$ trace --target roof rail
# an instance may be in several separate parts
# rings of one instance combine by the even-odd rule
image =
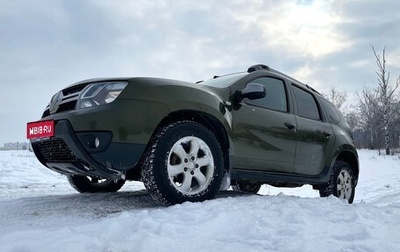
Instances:
[[[268,70],[269,72],[270,68],[266,65],[260,64],[255,64],[257,65],[253,65],[248,68],[247,72],[249,73],[259,70]]]
[[[318,91],[311,87],[307,84],[305,84],[306,87],[314,92],[318,94],[320,94]]]

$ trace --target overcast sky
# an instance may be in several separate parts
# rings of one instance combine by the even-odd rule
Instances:
[[[219,1],[159,0],[109,0],[0,0],[0,108],[0,147],[6,142],[26,141],[26,122],[40,119],[42,112],[53,94],[68,85],[80,80],[95,77],[120,76],[152,76],[194,81],[207,79],[214,75],[243,71],[253,64],[262,63],[286,73],[324,93],[328,93],[331,88],[348,93],[350,98],[355,93],[361,91],[364,85],[374,87],[376,83],[375,63],[370,45],[374,45],[379,52],[386,46],[387,65],[393,79],[400,73],[400,0],[333,0],[327,1],[297,0],[290,1],[234,0]]]

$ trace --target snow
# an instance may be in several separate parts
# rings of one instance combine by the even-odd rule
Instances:
[[[128,182],[119,193],[79,194],[72,189],[64,177],[43,167],[29,151],[0,151],[0,251],[108,251],[293,251],[400,251],[400,160],[399,156],[379,156],[376,151],[359,150],[361,173],[354,204],[350,205],[334,197],[319,198],[318,193],[309,186],[291,189],[286,189],[263,186],[259,195],[252,195],[230,191],[220,192],[216,199],[198,203],[187,203],[166,207],[153,200],[147,193],[141,183]]]

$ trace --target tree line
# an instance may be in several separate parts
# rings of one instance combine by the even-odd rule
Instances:
[[[377,68],[376,72],[377,80],[377,85],[373,88],[364,87],[361,93],[357,93],[358,99],[357,103],[352,111],[342,111],[349,125],[353,131],[353,136],[355,144],[357,148],[363,148],[383,150],[386,155],[392,154],[398,150],[400,146],[400,103],[398,95],[398,88],[400,84],[400,73],[392,82],[391,76],[386,67],[386,47],[382,51],[381,56],[372,45],[371,46]],[[340,109],[346,100],[346,93],[336,91],[333,87],[329,94],[324,96],[332,102]]]

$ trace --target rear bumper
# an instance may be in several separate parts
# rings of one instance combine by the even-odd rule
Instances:
[[[139,161],[145,149],[145,145],[141,144],[125,143],[117,143],[111,142],[112,136],[112,132],[108,131],[87,131],[75,132],[71,124],[68,120],[60,120],[55,122],[55,136],[49,139],[43,139],[31,141],[32,147],[35,154],[41,163],[47,167],[57,172],[64,174],[72,174],[113,179],[125,179],[125,175],[127,171],[133,169]]]

